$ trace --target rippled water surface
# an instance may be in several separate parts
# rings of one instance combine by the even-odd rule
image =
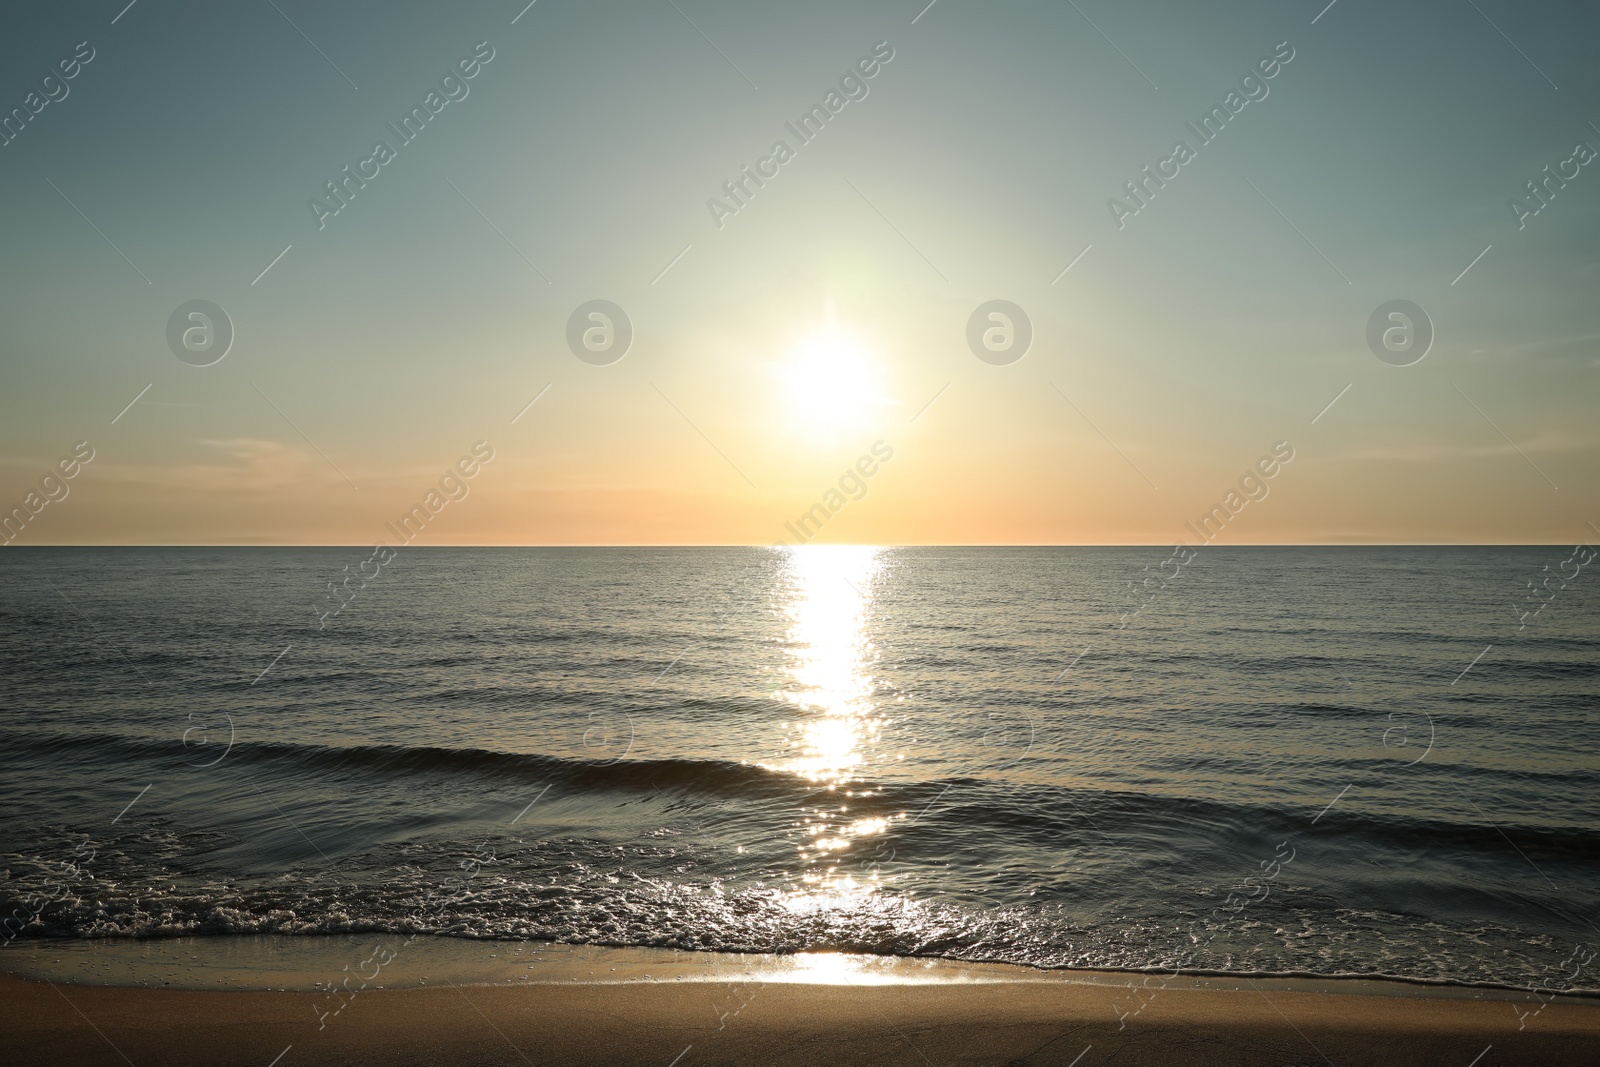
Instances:
[[[1207,548],[1164,589],[1128,587],[1159,572],[1166,549],[505,549],[409,551],[362,585],[359,549],[11,549],[0,555],[0,806],[7,938],[386,932],[763,951],[823,948],[1060,966],[1344,974],[1594,989],[1600,871],[1600,574],[1548,583],[1541,613],[1519,618],[1529,582],[1562,572],[1571,548]]]

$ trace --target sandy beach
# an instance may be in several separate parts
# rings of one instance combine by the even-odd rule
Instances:
[[[430,988],[373,992],[319,1032],[311,994],[57,986],[7,977],[0,980],[0,995],[8,1007],[4,1041],[18,1062],[43,1065],[272,1063],[349,1065],[518,1064],[931,1064],[1046,1065],[1179,1062],[1199,1065],[1388,1064],[1494,1067],[1504,1064],[1592,1065],[1600,1047],[1600,1006],[1550,1005],[1521,1031],[1509,1005],[1422,998],[1166,990],[1120,1030],[1114,990],[1076,985],[877,986],[686,984],[670,986],[608,985]]]
[[[534,979],[510,985],[503,979],[524,960],[497,957],[497,984],[474,984],[426,945],[413,959],[434,973],[433,984],[366,989],[344,1001],[307,989],[219,989],[69,984],[37,968],[32,977],[0,976],[0,997],[7,1006],[4,1042],[15,1062],[44,1065],[333,1064],[659,1064],[877,1064],[1095,1065],[1181,1062],[1199,1065],[1395,1064],[1490,1067],[1507,1064],[1592,1065],[1600,1045],[1600,1003],[1567,1000],[1543,1005],[1530,994],[1351,982],[1184,978],[1131,991],[1139,976],[911,963],[855,966],[834,956],[824,967],[758,957],[546,947]]]

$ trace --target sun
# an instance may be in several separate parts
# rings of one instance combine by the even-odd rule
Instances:
[[[832,438],[848,432],[866,432],[885,403],[882,361],[871,345],[862,337],[832,320],[797,340],[777,366],[776,373],[781,405],[794,428],[807,436]]]

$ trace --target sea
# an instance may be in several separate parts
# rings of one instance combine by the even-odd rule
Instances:
[[[931,548],[809,545],[796,548],[408,548],[382,561],[363,548],[5,548],[0,559],[0,952],[41,941],[383,935],[778,954],[827,951],[1066,968],[1389,979],[1572,991],[1600,991],[1600,582],[1587,547],[1201,547],[1178,565],[1168,547]]]

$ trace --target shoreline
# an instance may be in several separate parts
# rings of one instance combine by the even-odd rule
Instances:
[[[811,984],[851,986],[1077,984],[1128,989],[1133,986],[1237,992],[1245,989],[1352,996],[1600,1005],[1600,989],[1553,990],[1523,986],[1382,975],[1047,968],[1012,963],[831,952],[772,954],[603,945],[367,933],[346,935],[240,935],[134,939],[43,939],[12,942],[0,950],[0,973],[24,980],[85,987],[312,993],[354,972],[364,991],[423,988],[431,981],[465,986],[622,985],[641,983],[714,983]]]

